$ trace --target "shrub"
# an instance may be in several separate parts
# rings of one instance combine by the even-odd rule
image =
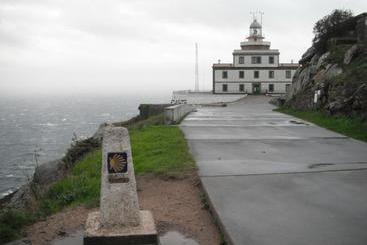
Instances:
[[[87,153],[92,151],[100,147],[100,141],[97,139],[92,138],[88,138],[88,139],[77,141],[76,139],[72,144],[71,146],[68,150],[66,154],[62,159],[66,164],[69,168],[73,166],[75,162],[82,159]]]
[[[9,209],[1,211],[0,216],[0,244],[3,244],[12,240],[16,239],[20,236],[21,228],[25,225],[29,224],[33,220],[32,216],[29,215],[22,212],[11,209]]]
[[[352,20],[353,15],[351,11],[347,10],[336,9],[330,14],[325,16],[321,19],[315,23],[313,31],[315,35],[313,42],[314,46],[319,53],[323,53],[327,47],[327,43],[330,38],[343,36],[350,30],[354,28],[355,24]]]

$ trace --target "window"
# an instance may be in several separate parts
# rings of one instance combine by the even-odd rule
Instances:
[[[259,71],[254,71],[254,78],[259,78]]]
[[[274,78],[274,71],[269,71],[269,78]]]
[[[222,86],[222,90],[223,92],[227,92],[228,90],[228,85],[227,84],[223,84]]]
[[[291,71],[290,70],[286,70],[286,78],[291,78]]]
[[[251,59],[251,63],[254,64],[261,64],[261,56],[252,56]]]
[[[269,84],[269,92],[274,92],[274,84]]]
[[[269,56],[269,64],[274,64],[274,56]]]
[[[239,90],[240,92],[244,92],[244,84],[240,84],[239,86]]]
[[[245,57],[241,56],[239,58],[239,64],[244,64],[244,58]]]
[[[244,71],[239,71],[239,78],[244,78]]]
[[[228,78],[228,72],[227,71],[223,71],[222,74],[222,78],[224,79]]]

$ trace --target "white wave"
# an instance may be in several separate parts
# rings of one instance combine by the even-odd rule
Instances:
[[[41,126],[53,127],[58,126],[58,124],[47,122],[48,123],[44,123],[38,124]]]
[[[4,197],[8,195],[13,193],[15,191],[11,189],[8,190],[0,194],[2,198],[3,197]]]

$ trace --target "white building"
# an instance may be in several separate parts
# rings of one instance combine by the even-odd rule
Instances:
[[[285,93],[290,87],[295,70],[298,68],[298,64],[289,63],[285,64],[279,63],[279,50],[275,49],[270,49],[270,42],[264,41],[261,24],[255,19],[250,26],[250,33],[247,41],[240,42],[241,49],[235,50],[233,52],[233,63],[221,63],[213,64],[213,93],[217,94],[220,93],[234,94],[249,93],[257,94],[264,93]]]

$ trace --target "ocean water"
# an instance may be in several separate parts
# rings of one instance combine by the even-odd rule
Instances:
[[[170,94],[165,94],[135,95],[121,94],[122,95],[107,96],[103,95],[43,96],[12,97],[8,95],[0,97],[0,197],[12,192],[29,180],[33,174],[36,163],[35,154],[39,164],[62,157],[66,150],[70,145],[74,134],[79,138],[91,136],[97,129],[100,124],[104,122],[112,122],[126,120],[138,114],[138,106],[142,103],[168,103],[170,100]]]

